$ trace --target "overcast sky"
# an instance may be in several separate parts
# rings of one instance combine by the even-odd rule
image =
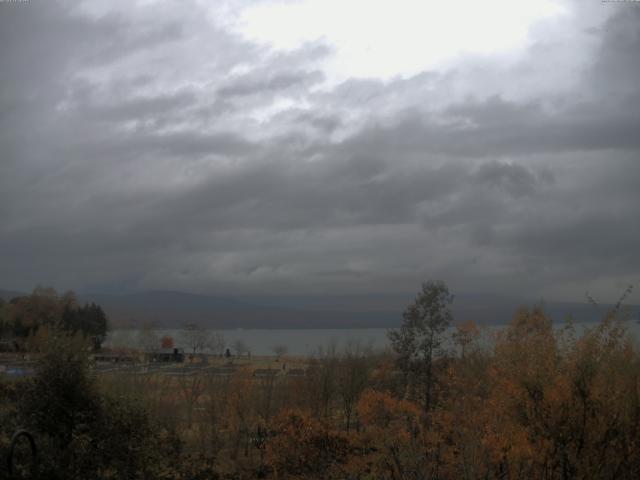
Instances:
[[[454,292],[499,293],[581,301],[587,289],[602,301],[614,301],[624,288],[640,280],[640,3],[591,0],[379,1],[365,0],[215,0],[54,2],[0,2],[0,288],[29,290],[38,283],[83,291],[126,291],[168,289],[205,293],[314,293],[414,292],[425,279],[445,279]]]

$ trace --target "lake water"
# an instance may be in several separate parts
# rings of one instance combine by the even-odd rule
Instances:
[[[326,349],[335,346],[339,351],[349,344],[356,343],[363,347],[368,347],[378,350],[388,347],[387,329],[373,328],[369,329],[249,329],[215,330],[223,335],[225,345],[233,351],[235,342],[242,341],[253,355],[274,355],[274,346],[285,346],[288,354],[301,356],[314,355],[321,349]],[[139,347],[141,343],[139,330],[115,330],[110,332],[105,343],[106,347],[116,346]],[[158,330],[154,333],[160,337],[167,335],[173,338],[177,347],[184,347],[183,336],[183,331],[179,329]]]
[[[225,345],[233,351],[234,344],[238,341],[242,341],[253,355],[273,355],[275,346],[285,346],[288,354],[302,356],[315,355],[321,350],[333,347],[340,351],[350,344],[356,344],[362,347],[368,347],[378,351],[389,347],[389,342],[387,336],[389,329],[375,328],[366,329],[248,329],[216,330],[223,335]],[[141,343],[139,330],[115,330],[109,333],[105,346],[110,347],[124,346],[140,348]],[[183,336],[183,331],[179,329],[155,330],[158,338],[167,335],[173,338],[177,347],[184,347]],[[492,335],[505,325],[483,326],[481,343],[490,345]],[[640,338],[640,326],[636,321],[628,323],[628,329],[634,338]],[[594,327],[597,323],[576,323],[576,332],[579,336],[585,329]],[[451,345],[450,336],[454,329],[450,329],[447,335],[448,339],[447,344]],[[559,329],[564,324],[556,324]]]

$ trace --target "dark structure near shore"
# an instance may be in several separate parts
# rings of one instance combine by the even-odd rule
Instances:
[[[168,363],[171,362],[180,363],[184,362],[185,357],[184,350],[180,348],[168,348],[164,349],[161,349],[157,351],[147,353],[147,356],[150,362],[164,362]]]

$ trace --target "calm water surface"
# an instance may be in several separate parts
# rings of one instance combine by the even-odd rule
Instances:
[[[321,349],[325,350],[334,347],[340,351],[350,345],[357,345],[377,350],[382,350],[389,347],[389,342],[387,336],[388,329],[370,328],[368,329],[248,329],[216,330],[224,336],[225,345],[232,350],[235,342],[242,341],[248,348],[253,355],[273,355],[275,346],[285,346],[289,355],[317,355]],[[122,346],[131,347],[140,347],[141,343],[139,330],[115,330],[109,333],[105,346],[112,347]],[[158,337],[166,335],[171,336],[178,347],[184,347],[183,336],[183,331],[179,329],[156,330]],[[481,344],[490,345],[493,334],[505,325],[483,326]],[[640,338],[640,325],[636,322],[629,322],[628,327],[631,334],[635,339]],[[577,323],[575,327],[578,336],[587,329],[594,327],[597,323]],[[454,329],[450,329],[444,346],[451,347],[450,335]],[[564,324],[558,324],[556,328],[562,328]]]

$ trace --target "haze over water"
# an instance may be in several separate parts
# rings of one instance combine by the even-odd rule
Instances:
[[[274,346],[286,346],[289,355],[304,356],[312,356],[329,351],[333,346],[339,352],[350,346],[357,346],[361,348],[369,348],[375,351],[384,350],[389,346],[387,335],[388,329],[378,328],[356,329],[247,329],[213,330],[223,334],[225,342],[225,347],[230,349],[234,354],[233,347],[235,342],[242,341],[248,348],[252,355],[274,355]],[[140,348],[139,330],[122,330],[111,331],[104,346],[124,346],[136,348]],[[481,328],[480,345],[490,346],[492,335],[505,325],[494,325]],[[173,338],[176,346],[184,348],[181,338],[181,329],[166,329],[155,331],[159,337],[167,335]],[[626,323],[630,332],[636,340],[640,337],[640,323],[631,320]],[[597,322],[575,323],[576,332],[578,336],[587,329],[595,327]],[[450,328],[447,333],[444,348],[454,349],[451,338],[454,328]],[[556,329],[562,329],[565,323],[556,323]]]

